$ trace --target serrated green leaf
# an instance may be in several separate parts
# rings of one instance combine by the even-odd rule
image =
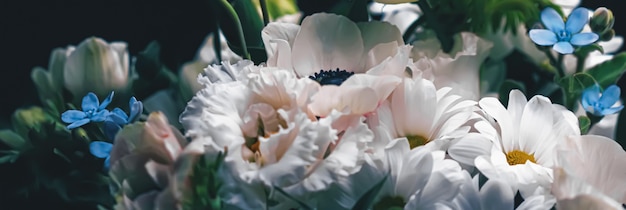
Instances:
[[[580,133],[582,134],[586,134],[589,130],[591,125],[591,120],[586,116],[579,116],[578,119],[580,129]]]
[[[500,101],[505,107],[508,106],[509,96],[510,91],[516,89],[517,89],[525,93],[526,89],[524,83],[517,81],[509,79],[508,79],[504,81],[500,87],[499,92],[499,99]]]
[[[623,74],[626,69],[626,52],[623,52],[614,56],[612,59],[599,64],[585,71],[590,75],[604,88],[608,87],[608,86],[617,82],[617,81]]]
[[[370,209],[374,203],[375,200],[385,183],[389,175],[389,172],[388,174],[371,188],[362,196],[359,199],[352,208],[354,210],[366,209]]]
[[[27,145],[26,141],[23,137],[12,131],[7,129],[3,130],[0,130],[0,141],[1,141],[8,146],[13,149],[20,150],[24,149]]]

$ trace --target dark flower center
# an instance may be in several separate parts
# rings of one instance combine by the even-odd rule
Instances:
[[[309,78],[313,80],[318,82],[321,85],[335,85],[339,86],[340,85],[348,78],[354,74],[354,72],[349,72],[345,70],[341,70],[338,68],[335,70],[320,70],[319,73],[315,73],[314,75],[309,76]]]
[[[561,30],[558,34],[557,32],[557,37],[559,41],[569,41],[571,39],[571,35],[568,31],[564,30]]]

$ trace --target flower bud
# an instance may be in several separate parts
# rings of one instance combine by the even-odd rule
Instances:
[[[23,136],[28,136],[28,132],[32,130],[40,130],[42,123],[51,123],[52,121],[46,114],[41,107],[34,106],[29,108],[22,108],[15,111],[12,118],[12,123],[15,129],[15,131]]]
[[[593,15],[589,23],[590,26],[593,32],[600,34],[603,34],[612,28],[615,20],[611,10],[608,9],[604,7],[600,7],[594,11]]]
[[[126,42],[116,42],[108,43],[102,39],[91,36],[78,45],[74,51],[69,54],[64,66],[64,83],[66,88],[76,97],[83,96],[89,92],[93,92],[100,96],[104,96],[113,91],[125,92],[129,86],[129,59]]]
[[[610,30],[605,32],[606,33],[601,34],[600,39],[600,41],[608,41],[612,39],[615,35],[615,30],[613,29]]]

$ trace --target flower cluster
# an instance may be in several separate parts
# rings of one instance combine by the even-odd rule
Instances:
[[[153,42],[129,64],[124,43],[116,42],[109,44],[92,36],[78,46],[54,50],[49,72],[38,68],[32,72],[44,108],[17,111],[15,131],[0,131],[0,139],[10,150],[0,150],[0,164],[12,164],[40,150],[53,151],[55,159],[66,160],[74,175],[95,168],[107,178],[99,181],[109,186],[102,201],[95,202],[102,208],[126,209],[622,209],[626,201],[626,153],[621,144],[623,122],[617,122],[617,113],[623,109],[620,88],[616,84],[626,69],[626,53],[611,55],[623,41],[612,30],[614,18],[610,10],[601,7],[593,11],[567,4],[508,1],[440,1],[382,0],[375,2],[356,0],[348,5],[340,3],[323,12],[297,8],[295,2],[286,0],[261,0],[259,6],[247,1],[212,1],[208,2],[216,16],[219,28],[207,37],[195,60],[181,66],[177,74],[159,61],[160,46]],[[56,146],[52,149],[38,149],[37,139],[47,136],[74,139],[75,146]],[[113,100],[114,91],[130,99],[129,103]],[[100,163],[81,165],[80,157],[96,159]],[[483,8],[496,10],[509,8],[508,12],[487,11]],[[108,110],[110,104],[126,107]],[[54,91],[69,90],[70,96]],[[112,91],[101,103],[99,97]],[[477,10],[473,4],[486,6]],[[84,96],[80,103],[75,96]]]

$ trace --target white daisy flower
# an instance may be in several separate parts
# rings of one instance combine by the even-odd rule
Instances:
[[[554,181],[552,185],[552,192],[557,199],[557,208],[562,209],[623,209],[622,204],[626,202],[626,166],[623,161],[626,159],[626,153],[618,143],[611,139],[605,137],[592,135],[586,135],[582,136],[572,136],[558,146],[558,165],[554,169]]]
[[[379,122],[373,122],[369,124],[378,124],[375,130],[380,135],[404,139],[409,142],[410,148],[414,148],[425,145],[433,150],[446,150],[453,159],[461,160],[463,164],[473,165],[473,161],[476,156],[488,154],[492,143],[489,140],[469,133],[474,116],[475,101],[465,100],[460,96],[451,93],[451,89],[447,87],[437,90],[431,81],[419,78],[415,79],[404,78],[391,95],[389,100],[381,105],[377,110],[375,116]],[[380,141],[385,138],[378,138],[374,141]],[[384,145],[388,142],[382,142],[377,145]],[[457,142],[460,146],[454,146]],[[372,117],[371,121],[376,120]]]
[[[357,73],[376,72],[404,76],[404,72],[409,60],[408,53],[410,46],[405,46],[399,29],[395,26],[388,23],[375,21],[369,22],[355,23],[343,16],[324,13],[318,13],[304,18],[301,25],[286,23],[270,23],[262,30],[262,35],[268,56],[267,65],[289,69],[293,69],[299,77],[308,77],[317,81],[321,84],[333,84],[338,85],[351,75]]]
[[[474,125],[477,130],[491,138],[494,142],[490,156],[481,156],[475,159],[475,165],[488,179],[501,179],[511,184],[513,191],[519,190],[523,198],[527,198],[533,195],[540,195],[549,194],[550,185],[553,181],[552,168],[555,164],[555,150],[557,143],[570,135],[580,135],[577,118],[562,106],[554,104],[546,97],[537,95],[527,101],[526,97],[518,90],[512,90],[509,97],[508,109],[502,106],[497,98],[487,97],[480,100],[479,105],[484,111],[496,121],[495,127],[484,121],[479,121]]]

